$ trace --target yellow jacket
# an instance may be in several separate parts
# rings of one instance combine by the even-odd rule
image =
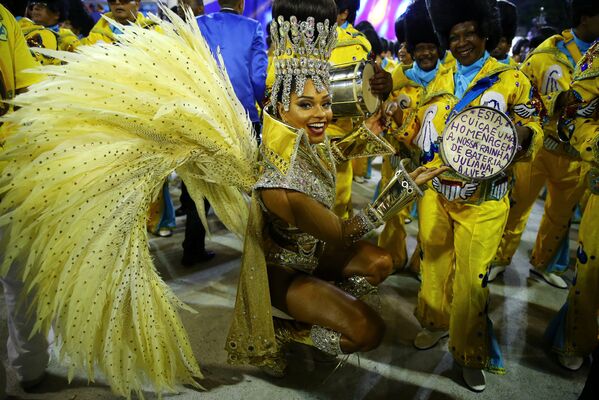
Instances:
[[[72,51],[79,45],[79,38],[69,29],[60,27],[58,32],[51,29],[35,23],[31,20],[26,18],[20,18],[19,24],[30,46],[42,47],[55,50]],[[52,59],[51,64],[56,64],[56,59]]]
[[[54,50],[58,50],[58,34],[51,30],[41,25],[36,24],[31,20],[27,18],[20,18],[19,24],[29,47],[36,47]],[[52,57],[42,55],[38,53],[33,53],[33,55],[37,61],[44,65],[56,65],[61,63],[61,61]]]
[[[350,23],[346,28],[337,27],[338,39],[335,47],[331,55],[330,62],[332,66],[354,63],[362,60],[366,60],[371,50],[370,44],[366,37],[360,32],[354,28]],[[334,119],[327,129],[327,135],[334,137],[342,137],[356,129],[358,121],[351,118]]]
[[[115,35],[112,30],[110,25],[106,19],[101,18],[92,29],[87,37],[81,40],[81,45],[91,45],[101,41],[108,43],[114,43],[116,40]],[[151,28],[157,26],[154,22],[147,18],[141,13],[138,12],[135,23],[144,28]],[[109,18],[113,19],[111,11],[103,15]]]
[[[574,77],[571,88],[575,93],[577,99],[582,102],[576,111],[574,132],[570,140],[570,144],[579,151],[582,159],[590,163],[596,175],[595,179],[599,179],[599,60],[597,57],[599,54],[599,43],[595,43],[587,52],[584,59],[579,62]],[[596,187],[594,192],[599,194],[599,187]],[[599,181],[594,184],[599,186]]]
[[[0,4],[0,94],[2,100],[9,100],[13,98],[18,90],[23,89],[42,79],[41,75],[26,73],[22,71],[38,66],[31,54],[28,47],[19,24],[6,8]],[[0,116],[13,108],[5,103],[0,103]]]
[[[80,45],[80,41],[78,37],[69,29],[64,28],[60,27],[58,34],[58,46],[59,50],[68,51],[73,51]]]
[[[532,52],[528,56],[520,66],[520,70],[525,73],[533,84],[538,90],[549,117],[553,116],[557,98],[560,93],[569,89],[572,76],[575,66],[571,64],[567,56],[558,49],[557,45],[560,41],[564,43],[577,63],[582,56],[574,43],[574,39],[570,30],[564,30],[561,35],[555,35],[547,39],[542,43]],[[553,127],[546,126],[553,131],[549,133],[555,133]]]
[[[498,81],[477,98],[472,101],[468,106],[486,105],[499,109],[507,114],[516,125],[522,125],[530,128],[534,134],[528,157],[538,148],[540,139],[542,135],[540,123],[535,110],[531,103],[531,84],[525,75],[513,67],[501,63],[490,57],[473,80],[467,90],[471,88],[481,79],[498,74]],[[418,132],[413,142],[423,153],[422,165],[439,166],[443,164],[438,152],[438,139],[442,134],[447,120],[452,110],[459,100],[454,94],[454,74],[456,70],[455,64],[448,64],[440,67],[436,77],[429,85],[422,104],[417,112]],[[454,182],[469,183],[450,170],[441,175],[441,179],[446,178]],[[480,194],[477,190],[470,193],[470,198]]]
[[[419,107],[422,103],[426,94],[426,88],[406,77],[405,72],[413,66],[409,65],[399,64],[392,73],[393,85],[394,89],[390,96],[392,100],[397,102],[403,111],[403,122],[401,126],[397,126],[393,119],[391,125],[387,139],[397,149],[401,148],[401,143],[411,147],[415,136],[418,132],[419,126],[417,119],[417,114]]]

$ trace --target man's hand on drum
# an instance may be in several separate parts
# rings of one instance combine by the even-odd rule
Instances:
[[[443,173],[451,169],[447,166],[443,166],[435,168],[429,168],[422,166],[416,169],[409,174],[413,181],[419,186],[424,184]]]
[[[377,96],[383,100],[387,99],[393,88],[393,84],[392,75],[381,68],[381,66],[375,63],[374,66],[375,75],[370,79],[371,93]]]

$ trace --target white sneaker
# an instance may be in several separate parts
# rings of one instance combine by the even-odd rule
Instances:
[[[494,281],[498,276],[506,271],[506,266],[501,266],[495,265],[490,267],[488,279],[489,283],[490,282]]]
[[[531,272],[541,277],[546,282],[552,286],[562,289],[566,289],[569,287],[568,286],[565,280],[559,276],[553,273],[550,273],[538,271],[534,269],[530,269]]]
[[[418,333],[414,340],[414,345],[417,349],[424,350],[429,349],[433,347],[443,338],[448,336],[448,331],[430,331],[424,327],[421,332]]]
[[[576,371],[580,369],[582,366],[584,362],[584,358],[579,356],[574,356],[558,355],[558,360],[559,362],[563,367],[572,371]]]
[[[485,390],[486,386],[486,380],[484,372],[482,369],[463,367],[463,378],[467,386],[472,390],[476,392],[481,392]]]
[[[353,178],[356,183],[360,183],[361,184],[365,182],[365,181],[364,177],[358,176],[354,176],[354,178]]]

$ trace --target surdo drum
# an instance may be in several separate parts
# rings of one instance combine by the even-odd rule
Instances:
[[[515,126],[509,117],[504,113],[496,109],[484,106],[476,106],[465,110],[453,116],[447,124],[440,139],[440,155],[445,164],[450,167],[461,177],[469,180],[478,181],[490,179],[502,173],[512,162],[518,149],[518,139]]]
[[[364,61],[358,63],[346,64],[332,67],[330,71],[330,90],[332,94],[332,109],[334,118],[349,117],[366,117],[376,112],[380,104],[379,98],[371,93],[370,88],[370,80],[374,75],[374,68],[372,64]]]

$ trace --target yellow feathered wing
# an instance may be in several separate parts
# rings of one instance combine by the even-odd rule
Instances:
[[[166,10],[170,23],[155,18],[160,31],[148,30],[135,26],[120,26],[119,45],[100,44],[79,49],[79,53],[51,52],[68,64],[43,68],[48,78],[14,100],[20,109],[4,118],[12,128],[1,159],[8,162],[0,179],[0,224],[3,234],[4,273],[15,259],[19,262],[27,291],[35,291],[36,328],[46,333],[52,324],[64,359],[73,369],[84,368],[92,380],[97,368],[103,372],[115,393],[129,397],[149,382],[157,392],[174,391],[177,384],[195,384],[193,377],[202,376],[176,309],[185,308],[157,274],[149,252],[146,229],[146,213],[167,175],[177,169],[200,206],[205,195],[227,228],[242,236],[249,215],[245,194],[253,186],[257,151],[250,122],[236,97],[225,72],[216,64],[191,15],[186,23]]]

